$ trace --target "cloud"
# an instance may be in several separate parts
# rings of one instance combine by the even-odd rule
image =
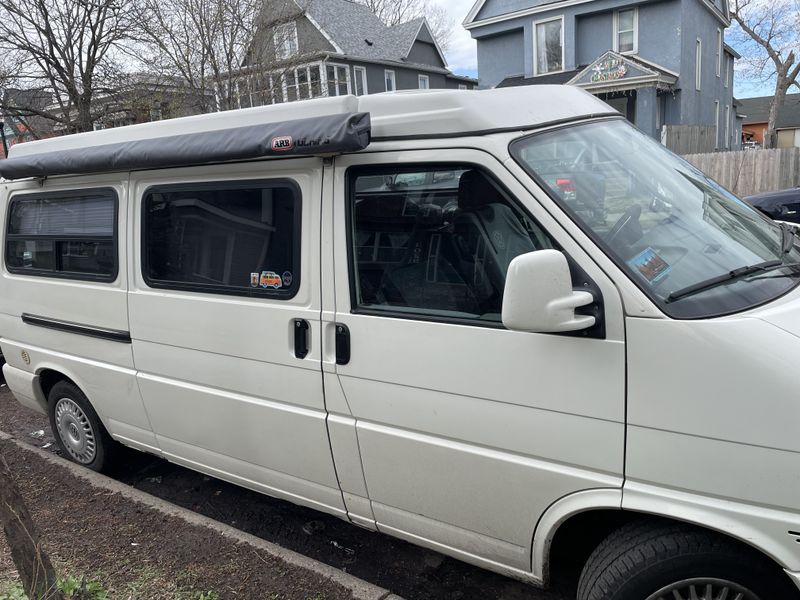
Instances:
[[[472,2],[461,0],[439,0],[438,3],[443,7],[454,22],[453,32],[449,48],[446,54],[449,66],[455,73],[473,76],[477,76],[477,61],[476,42],[471,37],[468,31],[464,29],[462,23],[467,13],[472,6]]]

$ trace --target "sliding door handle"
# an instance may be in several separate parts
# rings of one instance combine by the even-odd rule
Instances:
[[[335,340],[336,364],[341,365],[349,364],[351,351],[350,340],[350,333],[348,328],[345,324],[337,323],[335,325]]]
[[[308,347],[308,337],[309,323],[303,319],[293,319],[294,339],[294,353],[296,358],[303,359],[307,356],[309,350]]]

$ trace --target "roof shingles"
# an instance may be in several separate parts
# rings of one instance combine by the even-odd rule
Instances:
[[[404,61],[407,57],[422,25],[423,17],[390,27],[385,25],[379,18],[364,5],[348,0],[296,0],[298,5],[328,34],[345,55],[355,58],[390,61]]]

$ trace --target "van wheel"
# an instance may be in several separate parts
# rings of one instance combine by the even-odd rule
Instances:
[[[61,381],[55,384],[48,395],[48,409],[50,424],[58,447],[62,454],[70,460],[95,471],[105,471],[109,466],[115,443],[106,430],[86,397],[77,386],[67,381]]]
[[[717,534],[678,523],[660,523],[646,520],[631,523],[614,532],[597,547],[586,562],[580,577],[577,598],[581,600],[771,600],[778,598],[797,598],[797,591],[786,581],[778,567],[755,551],[732,542]]]

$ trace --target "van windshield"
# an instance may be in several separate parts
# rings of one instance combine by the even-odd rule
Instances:
[[[615,120],[581,124],[524,137],[511,144],[512,155],[665,313],[677,318],[699,318],[733,313],[767,302],[794,288],[800,281],[800,252],[794,244],[795,237],[625,121]]]

